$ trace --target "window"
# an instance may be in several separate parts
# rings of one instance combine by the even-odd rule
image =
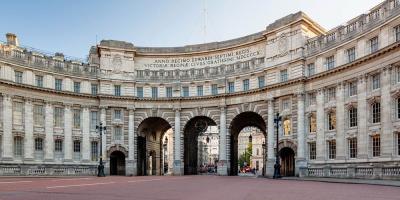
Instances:
[[[166,97],[171,98],[173,95],[172,91],[172,87],[166,87]]]
[[[96,84],[91,84],[91,94],[93,95],[97,95],[98,93],[98,85]]]
[[[212,95],[217,95],[218,93],[218,85],[216,84],[212,84],[211,87],[211,91]]]
[[[348,140],[348,146],[349,158],[356,158],[357,156],[357,138],[351,138],[349,139]]]
[[[156,87],[151,87],[152,94],[152,98],[158,98],[158,88]]]
[[[336,126],[336,117],[335,112],[331,111],[332,112],[329,112],[327,116],[328,118],[328,130],[335,130]]]
[[[380,135],[375,135],[371,137],[372,147],[372,156],[375,157],[379,157],[380,155],[380,145],[381,147],[380,140]]]
[[[91,111],[90,114],[90,129],[92,130],[96,130],[96,127],[98,123],[98,112],[96,111]]]
[[[114,127],[114,140],[122,140],[122,128],[118,126],[119,127]]]
[[[310,76],[311,76],[315,74],[315,64],[313,63],[311,63],[307,65],[307,75]]]
[[[282,110],[289,110],[290,108],[290,99],[286,99],[282,100]]]
[[[309,105],[316,105],[316,92],[311,92],[313,93],[309,93],[308,96],[308,101]]]
[[[78,140],[74,140],[73,145],[73,149],[74,153],[80,153],[81,151],[81,142]]]
[[[346,51],[348,62],[353,62],[355,59],[355,47],[353,47],[346,50]]]
[[[96,141],[92,141],[91,144],[91,159],[92,161],[96,161],[98,160],[98,156],[99,152],[98,151],[98,142]]]
[[[332,141],[328,141],[328,158],[331,159],[335,159],[336,157],[336,141],[334,140],[330,140]]]
[[[377,36],[373,38],[372,38],[369,40],[371,53],[373,53],[377,51],[378,49],[378,38]]]
[[[400,25],[395,27],[394,26],[395,36],[396,42],[400,41]]]
[[[62,152],[63,150],[63,141],[60,139],[56,139],[55,142],[55,147],[54,145],[55,149],[55,152]]]
[[[19,136],[15,137],[14,138],[14,153],[15,157],[20,158],[23,156],[23,138]]]
[[[398,154],[396,155],[400,155],[400,133],[398,133],[397,136],[397,152]]]
[[[21,102],[13,102],[13,124],[22,125],[23,125],[23,120],[24,110],[24,106],[23,108],[24,104]]]
[[[61,91],[62,89],[62,79],[55,79],[55,90],[57,91]]]
[[[63,108],[59,107],[55,107],[54,110],[54,126],[57,127],[62,127],[63,125],[64,112]]]
[[[348,87],[349,92],[349,96],[353,96],[357,95],[357,82],[355,81],[351,82],[349,82]]]
[[[36,86],[39,87],[43,87],[43,76],[39,75],[35,75]]]
[[[188,97],[189,95],[189,87],[185,86],[183,87],[182,88],[182,93],[183,97]]]
[[[203,86],[197,86],[197,95],[199,96],[203,96]]]
[[[259,76],[258,79],[258,87],[261,88],[265,86],[265,77],[263,76]]]
[[[14,71],[15,75],[15,82],[18,83],[22,83],[23,81],[22,82],[23,72],[18,71]]]
[[[41,138],[35,138],[35,151],[43,151],[43,139]]]
[[[80,82],[74,82],[74,92],[76,93],[80,93]]]
[[[244,81],[243,79],[243,91],[245,91],[249,90],[249,79],[245,79]]]
[[[43,105],[34,105],[33,108],[33,115],[34,125],[43,126],[44,126],[45,115],[44,114],[44,109]]]
[[[381,119],[380,108],[380,103],[378,102],[376,102],[372,104],[372,123],[380,123]]]
[[[228,93],[233,93],[235,90],[234,86],[234,82],[228,82]]]
[[[372,75],[372,90],[379,89],[380,87],[380,74],[376,74]]]
[[[326,66],[327,70],[333,69],[335,66],[335,61],[334,56],[330,56],[326,58]]]
[[[143,96],[143,87],[137,87],[137,97],[142,98],[143,98],[144,94]]]
[[[309,117],[309,133],[315,133],[317,128],[317,125],[316,118],[315,114],[311,114]]]
[[[330,87],[332,88],[328,88],[327,91],[327,99],[328,103],[330,101],[334,101],[336,97],[336,91],[334,87]]]
[[[78,109],[74,109],[73,112],[73,128],[78,129],[80,128],[81,116],[81,111]]]
[[[357,108],[351,107],[353,108],[350,108],[348,112],[349,114],[349,127],[356,127],[357,125]]]
[[[121,120],[122,118],[121,114],[121,110],[114,110],[114,119],[117,120]]]
[[[121,96],[121,85],[114,85],[114,95],[117,96]]]
[[[280,73],[280,81],[283,82],[288,80],[288,72],[286,68],[285,70],[281,70]]]
[[[309,154],[309,159],[311,160],[315,160],[316,158],[316,142],[310,142],[309,144],[308,142]]]

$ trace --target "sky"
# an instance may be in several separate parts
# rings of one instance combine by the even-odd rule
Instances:
[[[48,52],[61,52],[71,57],[84,58],[88,55],[89,48],[104,39],[111,39],[131,42],[136,46],[162,47],[179,46],[232,39],[261,31],[265,29],[267,25],[282,17],[301,10],[327,30],[334,28],[357,16],[366,12],[384,0],[336,0],[332,1],[322,0],[139,0],[24,0],[0,0],[1,4],[0,19],[0,41],[6,41],[5,34],[9,32],[14,33],[18,36],[21,45],[32,47]]]

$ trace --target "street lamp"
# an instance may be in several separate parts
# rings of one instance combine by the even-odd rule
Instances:
[[[262,144],[263,154],[263,162],[262,167],[263,165],[262,172],[262,176],[265,176],[265,160],[266,152],[265,154],[266,146],[266,145],[264,140]]]
[[[98,172],[97,176],[100,177],[105,177],[104,168],[102,157],[103,156],[102,153],[102,137],[103,131],[106,131],[106,126],[103,126],[102,122],[100,122],[100,125],[96,125],[96,130],[98,130],[100,134],[100,156],[98,168]]]
[[[280,117],[278,112],[274,120],[276,127],[276,160],[274,167],[274,173],[273,177],[274,179],[281,178],[280,167],[281,167],[280,163],[279,154],[279,150],[278,146],[279,142],[279,123],[281,120],[281,115]]]

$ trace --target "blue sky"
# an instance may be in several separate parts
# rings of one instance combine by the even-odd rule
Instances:
[[[379,4],[383,0],[337,0],[333,1],[317,0],[205,0],[207,14],[206,35],[203,30],[204,22],[203,12],[204,0],[79,0],[64,1],[60,0],[2,0],[0,15],[0,40],[5,41],[5,33],[10,32],[17,34],[21,44],[50,52],[62,52],[66,55],[81,58],[86,57],[90,46],[95,45],[97,36],[97,40],[106,39],[112,39],[132,42],[135,46],[178,46],[231,39],[264,30],[267,25],[284,16],[302,10],[318,23],[328,30],[339,25]]]

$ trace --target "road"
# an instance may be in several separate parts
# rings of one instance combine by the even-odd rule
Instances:
[[[4,177],[0,178],[0,200],[45,200],[49,199],[66,200],[120,200],[124,199],[145,200],[170,200],[174,199],[191,200],[222,200],[226,199],[233,200],[252,200],[254,199],[273,200],[344,200],[348,199],[355,200],[392,200],[400,200],[400,187],[357,184],[325,183],[309,181],[283,180],[274,180],[261,178],[243,177],[201,176],[159,176],[137,177],[125,177],[113,176],[104,178],[92,177],[76,177],[46,178],[42,177],[28,178],[12,178]]]

